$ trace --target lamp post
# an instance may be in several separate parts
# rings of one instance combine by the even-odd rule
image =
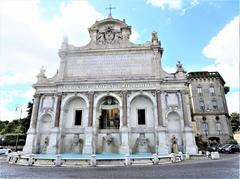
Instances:
[[[22,105],[18,104],[17,106],[16,104],[16,110],[17,112],[18,108],[20,108],[20,112],[19,121],[21,120],[22,112]],[[15,150],[17,153],[18,142],[19,138],[19,134],[17,134],[17,137],[15,146]]]
[[[22,105],[18,104],[16,106],[16,110],[17,112],[19,108],[20,110],[20,114],[19,119],[21,119],[22,113]]]

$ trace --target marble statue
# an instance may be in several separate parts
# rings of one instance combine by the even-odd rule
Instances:
[[[103,138],[103,142],[102,140],[103,146],[102,144],[103,148],[103,153],[112,153],[113,151],[113,146],[114,140],[113,136],[109,133],[107,133]]]
[[[45,137],[44,142],[42,149],[42,153],[47,153],[47,149],[49,144],[49,138],[47,137]]]
[[[72,145],[72,153],[81,153],[81,141],[78,134],[75,134],[73,138]]]
[[[177,154],[179,153],[177,141],[177,139],[174,135],[171,140],[172,147],[171,148],[171,152]]]
[[[149,151],[149,141],[146,137],[145,139],[145,135],[144,133],[140,133],[140,134],[136,141],[135,146],[136,144],[136,149],[138,153],[148,153]]]

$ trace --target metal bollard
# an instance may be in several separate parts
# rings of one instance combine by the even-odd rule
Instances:
[[[9,163],[12,159],[13,155],[12,154],[8,154],[7,156],[7,160]]]
[[[54,163],[56,167],[60,167],[62,164],[61,159],[61,155],[57,155],[55,160]]]
[[[189,160],[190,159],[190,155],[187,153],[185,153],[185,160]]]
[[[180,161],[183,161],[184,159],[183,154],[184,153],[180,152],[179,151]]]
[[[208,151],[206,151],[206,156],[209,157],[210,157],[210,152]]]
[[[28,162],[28,166],[32,166],[34,163],[34,154],[30,154],[29,157]]]
[[[130,156],[131,155],[127,154],[125,156],[125,162],[124,163],[126,166],[131,165],[131,161]]]
[[[156,154],[157,153],[153,154],[153,164],[156,165],[159,163],[158,155]]]
[[[94,154],[91,155],[90,165],[94,167],[96,167],[97,163],[96,159],[96,155]]]
[[[174,153],[172,153],[170,154],[172,163],[175,163],[176,161],[176,157]]]
[[[12,161],[12,163],[17,163],[17,161],[19,158],[19,156],[15,154],[13,154]]]

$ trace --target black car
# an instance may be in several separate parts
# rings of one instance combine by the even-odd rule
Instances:
[[[212,152],[216,152],[220,150],[223,146],[222,144],[214,144],[216,145],[212,145],[207,147],[207,151]]]
[[[235,144],[231,144],[229,145],[225,147],[224,147],[222,152],[225,153],[232,153],[239,152],[239,146]]]

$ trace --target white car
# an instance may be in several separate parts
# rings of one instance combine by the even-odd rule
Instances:
[[[11,153],[12,152],[11,149],[3,148],[1,145],[0,147],[0,155],[5,154]]]

